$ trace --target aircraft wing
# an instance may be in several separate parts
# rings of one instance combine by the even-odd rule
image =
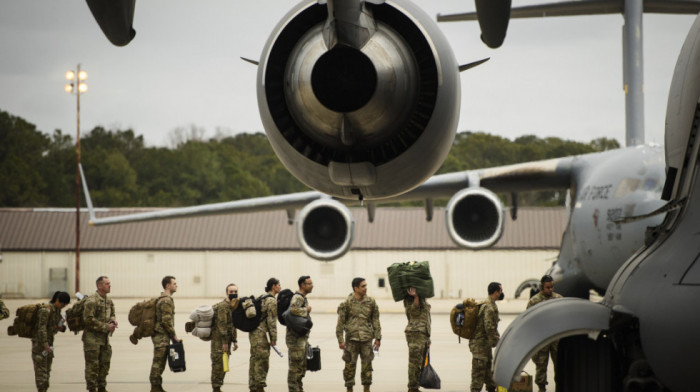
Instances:
[[[559,16],[594,15],[620,13],[624,13],[624,2],[613,0],[582,0],[578,1],[568,1],[510,8],[510,18],[525,18]],[[700,2],[696,0],[643,0],[644,13],[696,14],[700,11]],[[445,15],[437,14],[437,20],[442,22],[453,21],[470,21],[477,20],[477,16],[476,12],[463,13]]]
[[[458,245],[473,249],[487,248],[496,243],[502,234],[505,220],[504,206],[495,193],[559,189],[565,189],[571,187],[574,157],[568,157],[489,168],[450,173],[433,176],[423,184],[404,194],[379,201],[379,203],[413,200],[425,200],[427,219],[431,221],[433,200],[451,198],[447,208],[447,229],[449,234]],[[324,193],[313,191],[263,197],[209,204],[106,217],[97,217],[89,193],[87,183],[81,167],[86,203],[90,212],[90,224],[95,226],[208,215],[280,210],[286,210],[289,224],[296,223],[298,240],[303,251],[313,258],[324,260],[333,260],[343,255],[351,247],[355,220],[345,204],[356,205],[357,201],[336,199]],[[374,220],[374,211],[377,201],[367,202],[370,220]],[[300,213],[295,217],[297,209]]]
[[[414,200],[451,197],[459,191],[465,188],[481,187],[496,193],[561,189],[567,188],[571,185],[572,157],[567,157],[488,168],[437,175],[430,178],[425,183],[411,191],[397,197],[391,200]]]

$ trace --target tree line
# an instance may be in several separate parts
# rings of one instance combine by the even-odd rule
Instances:
[[[229,136],[219,135],[210,139],[179,137],[176,145],[169,147],[147,147],[143,138],[132,130],[108,130],[102,127],[96,127],[81,137],[81,160],[94,204],[101,207],[177,207],[304,191],[309,189],[291,175],[277,158],[263,133],[246,133]],[[50,136],[38,130],[35,125],[21,118],[0,110],[0,207],[75,207],[76,150],[74,138],[57,129]],[[584,143],[552,137],[543,139],[529,134],[512,140],[482,132],[462,132],[457,134],[449,155],[438,172],[442,173],[495,166],[574,155],[619,148],[619,143],[613,139],[603,138]],[[522,205],[555,205],[563,203],[563,192],[535,192],[519,197]]]

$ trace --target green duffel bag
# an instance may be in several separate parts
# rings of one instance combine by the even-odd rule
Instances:
[[[395,263],[387,268],[389,281],[391,288],[394,300],[398,302],[404,299],[407,295],[407,290],[411,287],[415,287],[419,297],[424,298],[430,298],[434,296],[434,287],[432,278],[430,273],[428,261]]]

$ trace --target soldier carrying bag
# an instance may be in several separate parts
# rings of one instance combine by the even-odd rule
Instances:
[[[395,263],[387,268],[389,283],[391,287],[392,295],[396,302],[404,300],[407,295],[407,290],[412,287],[416,288],[416,292],[420,298],[432,298],[434,295],[434,287],[428,261],[423,261],[419,262],[414,261],[402,263]]]

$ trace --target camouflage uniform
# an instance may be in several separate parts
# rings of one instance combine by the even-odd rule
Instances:
[[[31,351],[35,375],[35,383],[38,391],[42,392],[48,390],[51,368],[54,355],[53,351],[49,352],[46,356],[43,355],[45,347],[53,347],[54,336],[58,331],[58,321],[61,319],[60,310],[51,304],[43,304],[37,311],[37,324],[35,336],[31,338],[32,346]]]
[[[162,292],[156,303],[156,321],[154,329],[155,333],[152,339],[154,347],[154,352],[151,370],[149,379],[152,386],[158,388],[162,388],[162,374],[165,368],[167,360],[167,347],[172,339],[176,336],[174,328],[174,300],[168,295]]]
[[[262,312],[260,325],[254,330],[249,333],[250,349],[249,376],[249,387],[250,391],[262,391],[266,386],[266,379],[269,368],[270,342],[277,342],[277,302],[273,294],[269,293],[263,296],[261,307]],[[270,339],[268,342],[268,334]]]
[[[356,299],[354,294],[350,294],[346,300],[339,305],[337,310],[338,316],[336,331],[336,335],[339,344],[345,341],[346,345],[342,358],[346,364],[343,373],[346,388],[354,387],[357,360],[359,355],[361,359],[361,385],[368,386],[372,384],[372,362],[374,355],[372,348],[372,339],[381,340],[381,328],[379,320],[379,310],[375,300],[366,296],[360,300]],[[345,332],[345,340],[343,335]]]
[[[239,302],[231,302],[224,300],[214,305],[215,315],[215,325],[212,325],[211,333],[210,352],[210,357],[212,365],[211,376],[211,384],[213,388],[220,388],[223,384],[225,375],[222,358],[223,354],[222,345],[228,345],[227,355],[231,355],[231,344],[237,342],[237,332],[232,321],[232,314],[233,306],[237,306]]]
[[[106,377],[109,373],[112,350],[109,341],[109,322],[115,322],[115,311],[113,303],[111,299],[102,296],[97,292],[87,298],[85,303],[82,317],[85,323],[85,329],[82,337],[85,361],[85,378],[88,391],[94,391],[98,390],[103,391],[106,389]]]
[[[289,392],[303,392],[303,384],[302,380],[305,375],[307,367],[306,353],[308,346],[308,340],[310,331],[303,336],[298,336],[292,332],[291,328],[287,328],[286,335],[286,344],[288,348],[289,356],[288,361],[289,365],[288,376],[288,388]],[[297,316],[304,317],[308,317],[308,313],[306,309],[308,302],[307,298],[299,292],[296,292],[292,298],[290,304],[290,313]]]
[[[409,352],[408,371],[408,392],[414,392],[419,390],[419,384],[420,374],[427,347],[430,343],[431,327],[431,322],[430,313],[431,307],[424,298],[420,298],[418,306],[414,305],[413,297],[409,297],[404,300],[404,305],[405,311],[408,321],[405,332]]]
[[[498,308],[494,300],[489,297],[489,300],[482,304],[479,309],[475,335],[469,342],[469,347],[473,357],[472,362],[471,391],[480,391],[485,383],[487,392],[496,391],[496,385],[493,379],[492,368],[492,349],[497,343],[500,336],[498,331],[499,315]]]
[[[547,368],[550,354],[552,359],[553,364],[556,364],[558,341],[556,341],[539,350],[532,358],[532,359],[536,366],[536,373],[535,382],[541,390],[545,390],[548,383],[547,380]],[[527,309],[541,302],[562,297],[561,295],[553,292],[551,296],[547,297],[541,291],[531,298],[527,305]],[[555,379],[556,377],[556,365],[555,367]]]
[[[8,309],[2,300],[0,300],[0,320],[5,319],[10,317],[10,313]]]

